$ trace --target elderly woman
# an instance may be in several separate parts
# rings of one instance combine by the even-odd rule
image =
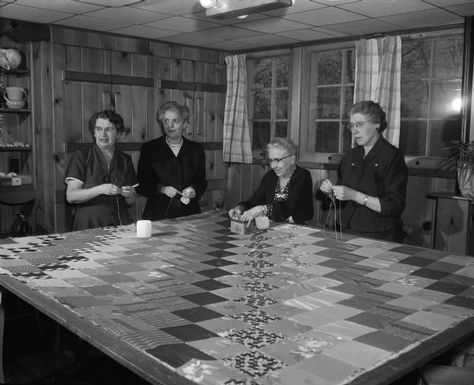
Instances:
[[[141,149],[138,165],[139,193],[147,197],[147,201],[142,215],[144,219],[156,220],[166,218],[182,217],[201,212],[199,204],[199,200],[205,191],[207,186],[205,167],[205,154],[201,145],[183,137],[184,132],[188,125],[189,110],[186,106],[170,101],[162,104],[157,113],[157,120],[161,125],[165,135],[151,141],[144,143]]]
[[[65,181],[67,185],[66,196],[68,202],[76,205],[73,221],[72,229],[76,230],[114,225],[129,224],[132,220],[128,212],[128,206],[132,205],[136,199],[135,185],[137,180],[131,157],[116,149],[115,145],[118,138],[125,130],[122,117],[110,109],[93,114],[89,119],[88,128],[94,139],[94,144],[78,151],[73,155],[67,168]]]
[[[249,222],[259,216],[264,215],[277,222],[283,222],[287,221],[291,223],[304,224],[313,217],[313,200],[311,175],[307,170],[296,165],[296,146],[290,138],[276,137],[267,145],[268,159],[271,169],[263,177],[259,186],[250,198],[229,211],[229,215],[232,219],[238,214],[243,221]]]
[[[379,105],[372,101],[363,101],[354,105],[350,111],[350,127],[357,145],[344,156],[341,162],[339,172],[339,180],[336,185],[327,179],[321,182],[320,190],[329,195],[333,194],[336,199],[343,201],[341,227],[345,230],[362,236],[391,241],[403,242],[403,236],[401,215],[405,207],[408,172],[403,155],[399,150],[384,139],[381,134],[387,125],[385,113]]]

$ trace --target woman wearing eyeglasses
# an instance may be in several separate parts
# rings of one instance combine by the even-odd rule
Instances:
[[[67,185],[66,196],[68,203],[76,205],[72,226],[72,230],[77,230],[114,225],[123,225],[133,223],[128,211],[128,207],[135,203],[136,197],[135,189],[137,180],[131,157],[115,148],[116,141],[125,130],[122,117],[112,110],[105,110],[91,115],[88,124],[88,128],[94,139],[94,144],[86,148],[79,150],[73,155],[67,168],[65,181]]]
[[[165,218],[173,218],[186,216],[200,212],[199,200],[206,190],[207,185],[205,165],[205,154],[203,148],[199,143],[186,139],[183,134],[187,127],[190,113],[188,107],[172,101],[162,103],[157,112],[157,120],[161,125],[164,135],[143,144],[141,149],[137,172],[140,185],[138,190],[140,194],[148,198],[142,215],[143,219],[157,220]]]
[[[312,180],[309,171],[296,165],[296,146],[290,138],[276,137],[267,145],[268,161],[271,168],[263,177],[259,186],[250,198],[229,211],[229,215],[232,219],[236,217],[248,223],[259,216],[267,215],[269,219],[279,222],[287,221],[291,223],[306,224],[313,216],[313,205]]]
[[[403,242],[403,235],[401,215],[405,207],[408,172],[402,152],[383,138],[381,134],[387,125],[385,113],[378,103],[371,101],[363,101],[354,105],[350,111],[350,127],[357,146],[349,151],[342,159],[339,170],[339,181],[335,184],[326,178],[321,184],[320,188],[325,194],[334,196],[337,200],[342,201],[342,229],[362,236],[391,241]]]

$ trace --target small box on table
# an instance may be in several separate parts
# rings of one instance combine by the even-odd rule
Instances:
[[[247,234],[252,233],[255,227],[254,221],[251,221],[250,225],[248,227],[247,224],[248,222],[241,221],[236,219],[231,219],[230,230],[232,232],[243,235]]]

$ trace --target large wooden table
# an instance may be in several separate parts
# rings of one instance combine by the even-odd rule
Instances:
[[[334,234],[284,223],[250,235],[238,235],[229,232],[229,220],[221,212],[211,212],[183,219],[154,222],[152,238],[136,239],[134,226],[90,230],[65,234],[18,238],[0,246],[0,286],[20,297],[152,384],[347,384],[388,384],[458,343],[474,333],[474,258],[452,255],[446,252],[346,236],[340,241]]]

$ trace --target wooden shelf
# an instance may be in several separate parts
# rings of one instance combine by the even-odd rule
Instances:
[[[0,108],[0,113],[22,113],[27,114],[25,113],[29,113],[32,111],[29,109],[16,109]]]
[[[31,146],[25,147],[17,147],[19,146],[11,147],[6,147],[0,146],[0,152],[30,152],[32,151],[32,147]]]
[[[12,69],[8,70],[4,69],[4,75],[25,76],[29,76],[30,74],[29,70],[28,69],[20,68],[15,68],[17,69]]]

